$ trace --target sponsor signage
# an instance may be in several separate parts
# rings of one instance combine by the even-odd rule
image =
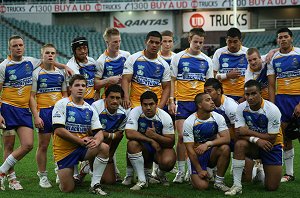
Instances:
[[[191,31],[189,30],[196,27],[200,27],[202,28],[206,31],[225,31],[227,30],[234,25],[234,19],[233,12],[229,11],[214,11],[212,12],[189,12],[183,13],[183,31],[186,32]],[[240,29],[249,29],[250,25],[250,16],[249,12],[245,11],[238,11],[237,14],[237,27]]]
[[[158,31],[169,30],[173,31],[173,17],[172,12],[163,12],[149,11],[147,12],[124,12],[112,13],[111,16],[110,20],[111,26],[118,28],[121,32],[132,33],[147,33],[151,31]]]
[[[86,3],[66,4],[68,3],[60,4],[29,4],[23,5],[25,4],[16,5],[18,4],[10,5],[0,5],[0,13],[61,13],[84,12],[105,12],[128,11],[158,10],[181,10],[185,9],[212,8],[231,8],[233,5],[233,0],[181,0],[159,1],[143,1],[135,2],[132,0],[132,2],[100,3]],[[300,0],[237,0],[237,6],[241,8],[242,7],[259,7],[282,6],[300,6]]]

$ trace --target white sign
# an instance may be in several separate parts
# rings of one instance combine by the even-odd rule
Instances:
[[[173,31],[173,16],[172,12],[165,12],[150,11],[146,12],[119,12],[113,13],[111,14],[110,23],[112,27],[114,27],[118,28],[121,32],[132,33],[147,33],[151,31],[161,31],[168,30]]]
[[[229,8],[233,7],[233,0],[181,0],[159,1],[142,1],[136,2],[132,0],[132,2],[91,3],[81,3],[69,4],[65,3],[59,4],[27,4],[25,5],[21,3],[18,5],[17,1],[14,5],[0,5],[0,13],[66,13],[91,12],[105,12],[128,11],[157,10],[175,10],[196,9],[207,8],[205,9],[225,8]],[[300,6],[300,0],[237,0],[237,7],[261,7],[284,6]]]
[[[210,12],[191,12],[183,13],[183,31],[185,32],[189,32],[192,28],[199,27],[203,28],[206,31],[226,31],[231,27],[233,27],[234,23],[234,16],[232,11],[214,11]],[[237,28],[242,29],[249,29],[250,25],[250,16],[249,12],[245,11],[238,11],[237,14]]]

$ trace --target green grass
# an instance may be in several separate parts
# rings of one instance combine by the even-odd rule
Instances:
[[[37,166],[35,159],[35,154],[37,142],[37,139],[35,135],[35,146],[32,152],[31,152],[15,166],[16,173],[24,188],[22,191],[13,191],[9,189],[6,182],[6,191],[0,191],[0,198],[39,197],[55,198],[62,197],[66,198],[70,197],[74,198],[79,197],[95,197],[95,195],[89,194],[88,190],[90,182],[90,177],[87,177],[82,186],[76,188],[75,192],[69,194],[60,192],[58,186],[55,182],[54,163],[53,164],[52,150],[50,149],[48,153],[48,171],[49,177],[53,184],[53,188],[45,189],[40,188],[38,184],[38,177],[36,176]],[[145,197],[176,198],[199,197],[203,196],[206,197],[224,197],[223,193],[213,189],[212,184],[209,189],[205,191],[197,191],[188,184],[174,184],[170,182],[170,187],[164,187],[158,184],[148,186],[148,188],[141,191],[135,192],[130,191],[129,188],[118,184],[111,186],[105,185],[104,188],[110,195],[109,197],[121,198],[134,197],[144,198]],[[299,197],[297,195],[299,191],[300,182],[299,159],[299,142],[294,142],[295,148],[295,164],[294,166],[296,179],[294,182],[282,184],[276,192],[266,192],[261,184],[244,184],[243,193],[240,197],[257,197],[255,198],[264,197],[264,198],[271,197]],[[126,160],[125,162],[126,142],[124,138],[117,151],[117,155],[118,167],[121,171],[121,175],[125,176]],[[232,177],[227,170],[226,178],[226,182],[230,187],[232,184]],[[168,177],[171,182],[175,175],[175,174],[168,173]],[[0,153],[1,157],[3,153],[2,147]],[[1,165],[3,161],[1,158]]]

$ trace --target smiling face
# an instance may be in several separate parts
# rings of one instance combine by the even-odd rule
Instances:
[[[24,41],[23,40],[19,38],[20,39],[14,39],[10,40],[9,45],[9,50],[11,54],[12,60],[19,61],[21,60],[25,50],[24,43]]]
[[[262,67],[262,61],[260,56],[255,52],[250,55],[247,55],[247,60],[250,67],[254,72],[260,71]]]

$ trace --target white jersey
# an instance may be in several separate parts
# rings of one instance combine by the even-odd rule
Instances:
[[[104,131],[109,132],[122,131],[125,129],[125,125],[127,121],[128,115],[131,109],[125,110],[121,105],[114,114],[111,114],[107,109],[105,105],[105,99],[101,99],[97,101],[95,101],[92,105],[92,106],[96,111],[99,116],[100,121]]]
[[[174,129],[172,120],[169,114],[164,111],[161,109],[157,108],[156,114],[151,118],[146,117],[143,112],[141,106],[138,106],[131,110],[130,114],[129,112],[129,117],[125,127],[125,129],[128,129],[137,131],[141,133],[145,133],[148,127],[152,128],[153,124],[156,130],[156,133],[160,135],[174,134]]]
[[[227,130],[228,130],[225,120],[223,116],[215,112],[211,112],[211,114],[210,118],[206,120],[202,120],[198,118],[197,113],[198,112],[196,112],[191,115],[184,121],[183,128],[183,142],[186,143],[204,143],[208,141],[212,140],[216,138],[218,133],[221,133]]]
[[[257,71],[253,71],[250,67],[249,64],[245,73],[245,84],[248,81],[254,79],[252,80],[256,80],[259,76],[261,73],[264,68],[265,70],[266,64],[266,55],[262,56],[261,55],[262,62],[262,66],[261,70]]]
[[[233,99],[225,95],[222,95],[221,102],[221,103],[220,107],[216,107],[214,111],[220,114],[224,117],[228,127],[232,124],[233,126],[235,122],[236,112],[236,110],[238,106],[238,103]]]
[[[171,65],[171,61],[174,56],[175,55],[177,54],[173,52],[171,52],[171,56],[169,56],[167,57],[162,55],[160,50],[158,54],[170,65]]]

